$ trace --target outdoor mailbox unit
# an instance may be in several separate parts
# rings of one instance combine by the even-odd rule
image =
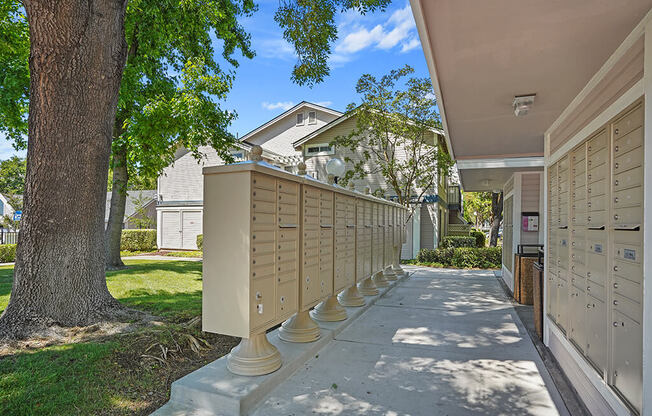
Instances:
[[[378,293],[370,276],[375,275],[376,283],[387,285],[382,272],[395,276],[394,270],[401,273],[398,255],[404,235],[405,208],[395,203],[318,181],[306,175],[294,175],[262,161],[260,146],[252,149],[252,161],[228,165],[204,168],[204,231],[203,302],[202,324],[205,331],[241,337],[242,341],[227,357],[227,366],[231,372],[242,375],[260,375],[272,372],[281,367],[281,358],[277,349],[267,339],[265,331],[283,322],[278,335],[287,342],[312,342],[320,337],[319,327],[311,318],[309,310],[316,305],[311,316],[319,320],[346,320],[346,310],[341,306],[363,306],[365,300],[360,294]]]
[[[550,317],[609,386],[637,412],[642,410],[642,361],[643,225],[643,105],[638,102],[608,123],[548,168],[549,197],[547,310]]]

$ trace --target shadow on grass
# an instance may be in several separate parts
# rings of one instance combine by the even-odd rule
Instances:
[[[146,311],[154,315],[161,316],[178,322],[188,320],[201,314],[202,298],[202,290],[197,290],[190,292],[173,293],[165,290],[137,289],[130,291],[119,299],[121,303],[131,308],[142,310]]]
[[[142,260],[128,260],[124,263],[128,268],[112,271],[108,271],[106,274],[108,278],[133,275],[146,273],[165,272],[171,272],[185,275],[189,274],[201,279],[202,273],[202,265],[200,262],[184,261],[172,261],[164,260],[160,261]]]

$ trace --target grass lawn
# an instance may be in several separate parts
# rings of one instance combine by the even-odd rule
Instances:
[[[161,318],[161,323],[120,335],[97,337],[87,341],[41,348],[26,348],[0,357],[0,415],[44,414],[64,415],[75,414],[149,414],[168,400],[170,383],[185,374],[225,354],[238,341],[234,338],[204,333],[195,326],[187,326],[183,324],[201,314],[201,262],[153,260],[126,260],[129,269],[107,273],[107,283],[112,295],[131,308],[146,311]],[[2,266],[0,270],[0,311],[6,307],[10,294],[13,266]]]
[[[197,251],[187,251],[169,252],[165,254],[165,256],[176,257],[185,257],[198,258],[202,258],[203,256],[203,251],[199,250]]]

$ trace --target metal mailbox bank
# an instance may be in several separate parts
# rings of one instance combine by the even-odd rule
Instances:
[[[549,195],[548,232],[549,239],[547,308],[548,315],[605,382],[636,412],[640,412],[642,404],[643,288],[642,262],[643,258],[643,104],[636,102],[548,168]]]
[[[244,375],[259,375],[273,372],[281,366],[282,360],[277,348],[267,340],[266,331],[282,322],[279,338],[292,342],[312,342],[320,337],[320,329],[313,319],[329,321],[347,319],[346,310],[341,306],[361,306],[365,304],[363,295],[378,293],[370,276],[376,275],[376,283],[387,284],[382,271],[394,278],[399,271],[396,246],[403,233],[403,227],[395,227],[395,218],[406,219],[405,208],[397,204],[318,181],[305,175],[294,175],[261,161],[261,148],[252,149],[253,161],[204,169],[204,247],[202,324],[205,331],[241,337],[243,341],[227,356],[227,367],[234,373]]]

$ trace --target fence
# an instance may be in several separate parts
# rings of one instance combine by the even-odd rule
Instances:
[[[0,244],[17,244],[18,238],[18,232],[16,231],[7,231],[3,229],[0,229]]]

